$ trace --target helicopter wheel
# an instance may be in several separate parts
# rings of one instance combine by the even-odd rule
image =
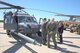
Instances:
[[[10,30],[6,30],[8,36],[9,34],[10,36]]]
[[[11,32],[10,34],[10,30],[6,30],[8,36],[11,37],[12,37]]]

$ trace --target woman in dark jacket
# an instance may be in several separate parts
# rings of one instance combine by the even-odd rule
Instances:
[[[63,39],[62,36],[64,28],[63,22],[61,21],[60,20],[58,28],[58,32],[60,40],[60,43],[63,43]]]

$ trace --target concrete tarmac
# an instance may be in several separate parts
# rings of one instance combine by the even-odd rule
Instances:
[[[64,31],[63,38],[63,44],[60,44],[58,40],[57,41],[58,46],[57,49],[54,49],[54,45],[51,40],[51,47],[49,48],[45,45],[40,46],[31,44],[32,43],[22,43],[18,42],[13,38],[9,38],[6,33],[6,32],[3,28],[3,23],[0,23],[0,53],[80,53],[80,35],[79,35],[75,33],[71,33],[68,31]],[[38,37],[37,39],[37,37],[35,38],[36,40],[40,39],[42,39]],[[24,42],[24,41],[23,40],[23,42]]]

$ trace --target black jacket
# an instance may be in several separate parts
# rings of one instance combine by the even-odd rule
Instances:
[[[64,27],[64,25],[60,25],[62,26],[58,27],[58,31],[59,33],[63,33]]]

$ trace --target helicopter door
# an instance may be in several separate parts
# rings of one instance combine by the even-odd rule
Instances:
[[[13,29],[17,29],[17,23],[15,19],[15,18],[10,15],[5,15],[4,18],[4,29],[10,30]]]
[[[39,19],[39,23],[40,25],[43,20],[43,18],[41,18]]]

